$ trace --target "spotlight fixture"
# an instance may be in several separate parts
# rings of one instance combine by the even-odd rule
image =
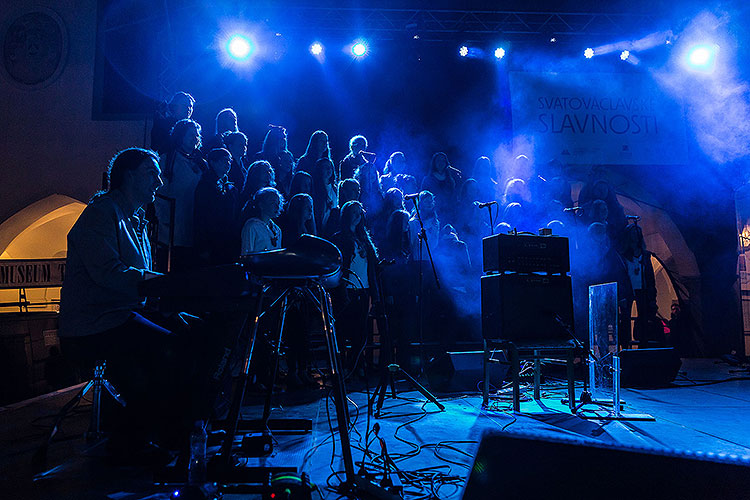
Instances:
[[[312,43],[309,49],[311,54],[317,56],[322,54],[323,52],[323,48],[322,44],[318,42],[313,42],[315,43]]]
[[[468,55],[469,51],[468,47],[464,45],[462,45],[459,49],[459,54],[461,57],[465,57]]]
[[[630,52],[627,50],[623,50],[620,55],[620,59],[624,61],[628,60],[628,59],[630,56]]]
[[[556,37],[551,37],[549,40],[550,43],[556,43],[557,41]]]
[[[237,61],[244,61],[248,59],[252,53],[254,48],[250,39],[244,35],[236,34],[229,38],[226,44],[226,50],[231,58]]]
[[[713,44],[702,44],[691,47],[687,52],[686,57],[686,63],[688,68],[699,71],[710,72],[713,68],[716,56],[720,46]]]
[[[584,52],[584,57],[587,59],[591,59],[594,55],[594,50],[591,48],[586,48]]]
[[[351,51],[354,56],[360,58],[366,55],[368,51],[368,47],[366,43],[362,41],[359,41],[354,43],[351,48]]]
[[[503,58],[504,57],[506,52],[502,47],[499,47],[495,49],[494,54],[495,58],[499,59],[498,60]]]

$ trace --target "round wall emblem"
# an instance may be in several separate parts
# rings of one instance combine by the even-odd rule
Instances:
[[[2,65],[5,73],[12,81],[26,88],[40,88],[48,85],[54,81],[62,71],[64,64],[67,48],[67,36],[62,21],[56,13],[46,9],[38,9],[17,14],[6,23],[2,41]]]

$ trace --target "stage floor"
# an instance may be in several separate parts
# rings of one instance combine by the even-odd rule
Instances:
[[[370,418],[371,427],[377,422],[380,428],[378,434],[383,440],[391,457],[412,483],[405,485],[411,499],[434,494],[439,498],[460,499],[463,481],[468,475],[479,440],[486,430],[531,433],[566,438],[594,440],[610,444],[719,453],[750,457],[750,433],[746,416],[750,411],[750,380],[747,373],[712,359],[684,360],[678,380],[670,388],[645,390],[623,389],[622,398],[626,403],[625,412],[651,414],[656,421],[627,422],[583,419],[572,415],[561,401],[566,388],[560,383],[543,386],[543,400],[521,402],[522,414],[513,414],[508,400],[493,401],[488,410],[482,410],[480,394],[439,398],[447,409],[441,412],[402,382],[396,386],[405,390],[396,399],[386,398],[381,419]],[[88,412],[83,409],[64,422],[62,440],[53,444],[49,454],[50,471],[35,478],[31,475],[30,460],[53,415],[76,391],[72,388],[0,409],[0,496],[4,499],[100,499],[127,500],[168,498],[173,489],[153,486],[149,470],[142,467],[116,467],[106,463],[103,445],[87,447],[81,434],[88,426]],[[308,402],[291,403],[280,396],[271,418],[308,418],[313,420],[313,431],[304,435],[278,435],[273,455],[262,459],[250,459],[250,463],[272,466],[294,467],[309,474],[325,498],[339,498],[325,486],[338,483],[335,473],[342,471],[338,439],[333,450],[330,427],[337,428],[331,399],[310,395]],[[362,461],[367,423],[367,393],[363,390],[350,392],[354,459]],[[262,405],[252,404],[243,408],[243,415],[250,418],[261,415]],[[261,498],[251,494],[227,494],[224,498]],[[380,454],[381,444],[373,441],[369,448]]]

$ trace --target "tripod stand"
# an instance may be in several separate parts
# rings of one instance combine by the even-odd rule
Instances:
[[[432,394],[413,377],[394,362],[394,349],[387,314],[385,310],[384,294],[382,280],[382,263],[381,261],[376,277],[379,294],[378,298],[383,309],[377,312],[376,319],[382,319],[380,323],[383,329],[380,333],[380,375],[378,384],[368,402],[368,409],[377,419],[380,415],[388,387],[390,385],[392,397],[396,399],[395,378],[400,372],[410,384],[428,400],[438,406],[442,412],[445,408]],[[375,402],[375,412],[371,411]]]
[[[47,451],[58,431],[62,421],[80,402],[89,391],[93,390],[92,401],[92,406],[89,429],[85,434],[86,441],[90,443],[98,441],[104,436],[101,430],[101,397],[104,390],[119,404],[125,408],[126,403],[114,386],[103,376],[106,368],[106,361],[97,361],[94,370],[94,376],[59,412],[54,421],[49,433],[41,447],[37,450],[32,458],[32,467],[36,473],[46,466]]]

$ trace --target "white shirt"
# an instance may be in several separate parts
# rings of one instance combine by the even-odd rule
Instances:
[[[241,255],[246,255],[252,253],[277,249],[281,248],[281,230],[271,219],[267,224],[260,219],[256,218],[251,218],[244,224],[241,236],[242,240],[241,251]]]
[[[627,268],[633,290],[640,290],[644,288],[643,283],[642,271],[642,267],[640,259],[628,260],[630,259],[624,259]]]
[[[360,245],[355,238],[354,245],[354,255],[350,266],[350,270],[352,273],[356,273],[357,278],[353,275],[349,276],[349,280],[353,283],[347,285],[347,288],[361,288],[365,289],[369,288],[367,261],[367,256],[365,248]]]
[[[173,244],[177,246],[192,247],[194,242],[194,208],[195,190],[202,174],[200,170],[196,171],[194,162],[180,153],[176,153],[171,180],[164,179],[164,186],[159,189],[158,194],[175,199],[174,226],[174,239]],[[170,209],[167,201],[157,197],[154,204],[159,224],[159,243],[168,244],[169,236]],[[165,166],[166,154],[159,160],[163,171]]]

